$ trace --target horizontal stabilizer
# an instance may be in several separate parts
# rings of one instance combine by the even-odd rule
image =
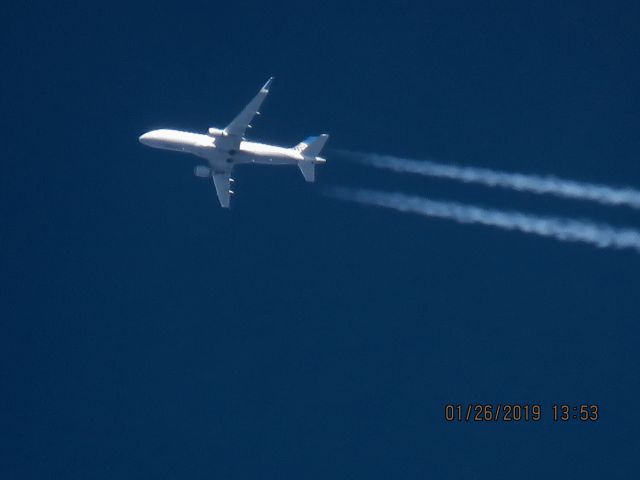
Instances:
[[[315,182],[315,163],[312,161],[303,160],[298,162],[298,165],[304,177],[307,182]]]

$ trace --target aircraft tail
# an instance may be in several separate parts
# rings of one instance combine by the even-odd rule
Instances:
[[[323,134],[319,136],[313,136],[309,137],[294,147],[294,151],[295,150],[301,153],[305,156],[310,157],[315,157],[319,155],[321,151],[330,136],[326,134]]]
[[[304,177],[307,182],[314,182],[315,178],[315,167],[316,163],[323,163],[326,161],[318,157],[329,137],[326,133],[321,135],[309,137],[294,147],[294,149],[303,155],[305,159],[298,162],[298,165]]]
[[[315,165],[313,161],[301,160],[298,164],[303,176],[307,182],[315,182]]]

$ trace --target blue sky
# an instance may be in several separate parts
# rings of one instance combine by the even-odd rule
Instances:
[[[320,195],[324,186],[337,185],[394,190],[436,199],[580,218],[640,228],[638,212],[377,171],[349,163],[330,149],[353,149],[519,172],[535,172],[599,183],[640,187],[640,67],[638,54],[640,9],[635,2],[402,2],[374,8],[361,3],[159,2],[125,5],[76,3],[5,6],[0,54],[3,58],[0,265],[2,478],[455,478],[538,477],[625,478],[638,469],[638,325],[640,256],[632,251],[614,251],[342,203]],[[194,158],[145,148],[136,139],[147,130],[164,127],[198,131],[225,126],[271,74],[277,77],[251,138],[291,146],[313,133],[332,134],[316,186],[305,184],[297,168],[238,168],[232,211],[219,209],[213,187],[193,177]],[[540,403],[544,410],[542,423],[447,424],[442,417],[445,403]],[[597,423],[554,423],[549,416],[552,403],[599,403],[602,417]]]

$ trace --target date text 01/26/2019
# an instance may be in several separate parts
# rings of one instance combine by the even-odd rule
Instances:
[[[549,408],[544,408],[539,404],[471,404],[446,404],[444,408],[444,419],[448,422],[511,422],[528,421],[537,422],[543,420],[547,417],[556,422],[594,422],[600,419],[600,409],[598,404],[554,404]]]

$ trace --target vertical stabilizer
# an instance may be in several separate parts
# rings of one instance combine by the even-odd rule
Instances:
[[[321,134],[323,135],[309,137],[294,147],[294,151],[295,150],[301,153],[305,156],[312,157],[318,156],[329,138],[329,134]]]

